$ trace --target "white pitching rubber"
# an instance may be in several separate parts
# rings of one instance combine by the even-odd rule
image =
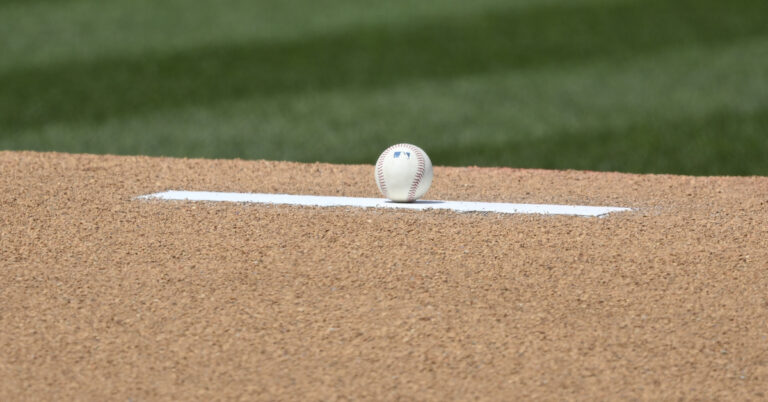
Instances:
[[[630,208],[616,207],[528,204],[453,201],[419,201],[408,203],[393,202],[386,199],[372,198],[276,194],[250,193],[207,192],[202,191],[168,191],[137,197],[141,199],[150,199],[188,201],[226,202],[325,207],[389,208],[394,209],[427,210],[449,210],[457,212],[485,212],[507,214],[524,214],[565,215],[591,217],[599,217],[612,213],[630,211]]]

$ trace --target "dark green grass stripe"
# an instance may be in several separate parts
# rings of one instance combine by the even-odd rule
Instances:
[[[27,5],[39,3],[47,3],[57,1],[55,0],[0,0],[0,7],[2,7],[8,5]],[[74,0],[68,0],[71,1],[76,1]]]
[[[414,25],[369,27],[288,43],[249,43],[197,49],[179,53],[58,65],[8,72],[0,76],[0,136],[54,122],[91,122],[149,111],[249,97],[339,88],[372,88],[419,80],[449,79],[463,75],[582,61],[597,58],[620,58],[677,46],[725,43],[768,34],[768,0],[642,0],[608,5],[565,5],[499,11],[455,19],[433,20]]]
[[[491,143],[479,141],[469,146],[452,146],[432,147],[429,152],[432,158],[444,164],[461,166],[470,164],[561,169],[616,171],[644,173],[666,173],[700,175],[768,175],[768,162],[765,157],[768,146],[768,108],[751,112],[723,111],[702,117],[657,121],[650,119],[622,128],[603,128],[592,130],[564,131],[536,139],[511,137],[504,141]]]

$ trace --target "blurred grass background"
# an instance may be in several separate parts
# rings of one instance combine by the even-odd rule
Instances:
[[[76,152],[360,163],[373,163],[384,148],[396,142],[410,142],[425,148],[435,164],[528,167],[712,175],[768,175],[768,0],[442,0],[429,2],[354,0],[0,0],[0,149],[50,150]]]

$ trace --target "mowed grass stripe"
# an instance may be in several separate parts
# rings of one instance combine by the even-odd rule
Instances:
[[[761,110],[768,108],[768,38],[708,48],[691,47],[634,57],[623,62],[603,61],[478,75],[447,81],[423,81],[375,90],[355,89],[278,96],[265,99],[258,96],[236,102],[169,110],[89,124],[63,123],[26,131],[14,139],[0,139],[0,148],[13,146],[25,149],[54,149],[84,152],[98,148],[99,152],[187,156],[260,158],[355,163],[372,163],[380,151],[393,142],[408,141],[424,145],[437,162],[452,165],[496,165],[703,174],[765,174],[768,167],[760,152],[768,147],[768,136],[761,135]]]
[[[73,63],[7,72],[0,76],[0,129],[7,135],[56,122],[78,122],[101,121],[134,114],[242,98],[339,89],[379,88],[423,79],[448,80],[467,75],[584,61],[599,58],[624,58],[639,52],[654,52],[676,46],[727,43],[768,34],[764,18],[768,13],[768,3],[763,0],[738,0],[727,3],[713,0],[697,1],[646,0],[608,5],[554,5],[468,16],[463,18],[431,20],[394,29],[370,27],[298,41],[275,43],[248,43],[204,48],[172,54],[159,54],[136,58],[102,60],[94,63]]]
[[[415,2],[411,0],[389,0],[385,2],[370,0],[212,0],[132,0],[0,1],[0,67],[0,71],[16,68],[38,66],[53,62],[70,62],[78,60],[92,60],[112,56],[123,57],[139,55],[148,51],[167,52],[237,41],[270,41],[292,39],[344,30],[363,25],[396,25],[431,17],[453,17],[495,9],[497,7],[526,7],[534,4],[619,1],[626,0],[476,0],[469,2],[462,0],[441,0],[437,2]]]
[[[438,145],[429,151],[434,160],[449,160],[458,165],[475,164],[479,161],[493,161],[497,164],[519,167],[641,172],[648,173],[670,173],[700,175],[721,175],[725,172],[730,175],[759,175],[768,176],[768,166],[758,162],[764,160],[768,146],[768,108],[747,112],[724,110],[706,116],[674,119],[656,119],[652,117],[645,121],[632,123],[625,127],[581,130],[564,130],[539,138],[523,138],[510,136],[500,141],[479,141],[463,146]]]

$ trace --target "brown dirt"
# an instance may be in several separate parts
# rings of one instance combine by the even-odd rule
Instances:
[[[0,400],[145,400],[292,399],[296,400],[469,399],[768,399],[768,177],[715,178],[563,171],[438,167],[428,198],[439,199],[629,206],[637,211],[598,218],[481,214],[149,201],[134,201],[135,196],[171,189],[362,196],[378,196],[371,167],[232,160],[198,160],[0,151]]]

